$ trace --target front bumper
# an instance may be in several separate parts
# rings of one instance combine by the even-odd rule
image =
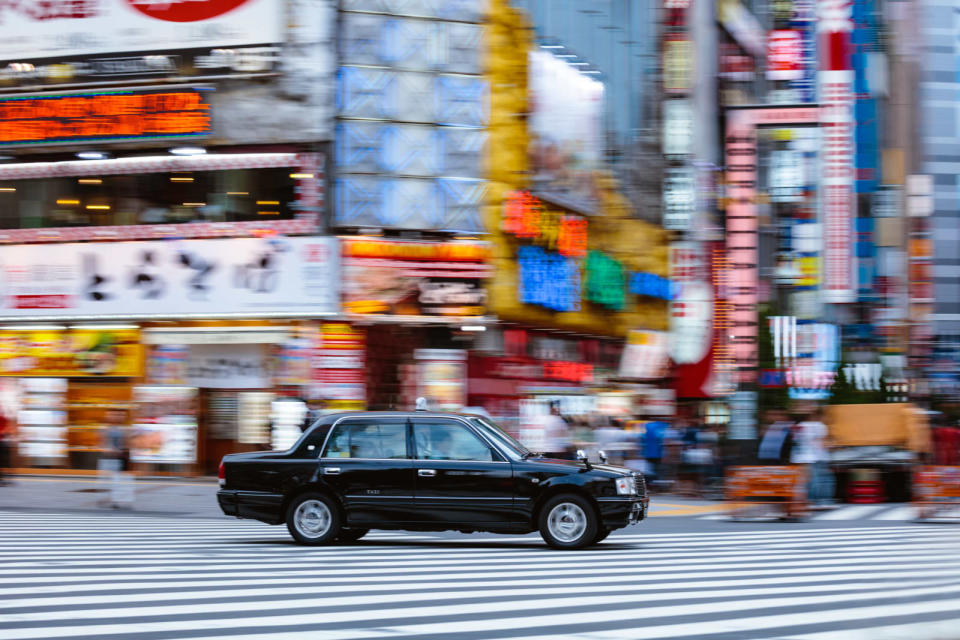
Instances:
[[[597,498],[601,519],[604,527],[611,530],[638,523],[646,517],[649,503],[649,498],[645,496],[625,496],[613,498]]]

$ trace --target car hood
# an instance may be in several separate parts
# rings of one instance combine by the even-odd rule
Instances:
[[[565,471],[569,472],[589,470],[606,472],[614,476],[632,475],[633,471],[627,468],[613,465],[596,463],[591,462],[588,466],[580,460],[570,460],[542,457],[532,458],[525,461],[527,465],[542,465],[544,471]]]

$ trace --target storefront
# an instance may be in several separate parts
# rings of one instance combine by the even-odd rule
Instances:
[[[55,251],[37,251],[37,245],[11,245],[4,250],[4,296],[0,309],[5,331],[0,331],[2,372],[10,381],[7,395],[17,408],[5,411],[19,422],[19,464],[28,467],[95,470],[99,459],[117,445],[111,431],[120,428],[133,467],[145,472],[210,472],[225,452],[287,446],[300,430],[296,416],[273,404],[278,395],[322,400],[314,354],[322,342],[322,322],[300,318],[336,318],[339,313],[339,242],[333,237],[286,237],[58,244]]]
[[[484,285],[490,274],[489,259],[491,247],[486,243],[474,240],[432,241],[397,240],[373,237],[343,237],[343,311],[350,324],[334,342],[354,351],[353,357],[339,361],[354,366],[361,362],[366,366],[366,376],[359,380],[358,369],[333,369],[323,374],[334,379],[330,393],[350,393],[362,387],[367,408],[374,409],[412,409],[418,397],[424,397],[433,409],[456,410],[466,405],[467,352],[491,322],[485,315],[487,294]],[[360,400],[356,396],[342,400]]]

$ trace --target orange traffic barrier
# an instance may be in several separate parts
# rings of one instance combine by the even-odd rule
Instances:
[[[919,520],[936,516],[939,512],[960,507],[960,466],[921,466],[914,469],[913,476],[913,503],[917,508]]]
[[[780,511],[785,518],[801,518],[808,515],[807,489],[807,472],[803,466],[734,466],[727,469],[725,480],[725,500],[736,504],[730,513],[732,518],[737,519],[754,510],[757,505],[771,506]]]

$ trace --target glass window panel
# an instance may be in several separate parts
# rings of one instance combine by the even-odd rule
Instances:
[[[414,423],[413,429],[417,455],[419,459],[438,460],[495,461],[494,455],[490,447],[467,427],[458,423],[450,422],[426,423]]]
[[[407,459],[406,436],[406,425],[402,422],[384,422],[365,421],[361,422],[342,422],[335,427],[328,442],[324,457],[331,458],[399,459]]]
[[[161,173],[49,178],[3,181],[0,193],[0,227],[5,229],[208,222],[235,222],[294,218],[296,180],[289,175],[297,170],[288,167],[272,168],[195,171]]]

